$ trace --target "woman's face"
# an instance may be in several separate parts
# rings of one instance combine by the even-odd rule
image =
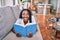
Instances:
[[[22,14],[22,17],[25,22],[28,21],[29,17],[28,11],[24,10]]]

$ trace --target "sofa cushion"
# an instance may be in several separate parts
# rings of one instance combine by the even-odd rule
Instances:
[[[14,14],[17,20],[19,17],[20,13],[20,9],[18,5],[15,5],[11,7]]]
[[[10,7],[8,6],[9,7],[4,7],[0,8],[0,39],[1,39],[12,29],[13,25],[16,20],[16,18],[15,18],[13,13]]]

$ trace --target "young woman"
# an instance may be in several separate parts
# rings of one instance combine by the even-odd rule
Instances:
[[[36,23],[34,16],[32,16],[32,14],[30,10],[28,9],[23,9],[20,14],[19,19],[15,22],[20,24],[27,25],[29,23],[33,23],[31,22]],[[32,37],[33,36],[31,32],[30,31],[29,35],[26,36],[28,37]],[[21,37],[21,36],[18,32],[16,35],[17,37]]]

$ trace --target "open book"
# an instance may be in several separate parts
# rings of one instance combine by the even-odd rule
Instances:
[[[14,27],[15,32],[20,34],[24,37],[26,37],[26,36],[30,34],[28,33],[32,33],[33,35],[36,34],[37,26],[37,24],[35,23],[30,23],[24,26],[25,25],[17,24],[15,22]]]

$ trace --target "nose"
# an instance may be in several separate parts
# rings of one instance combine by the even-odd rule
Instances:
[[[25,18],[29,16],[28,15],[24,15]]]

